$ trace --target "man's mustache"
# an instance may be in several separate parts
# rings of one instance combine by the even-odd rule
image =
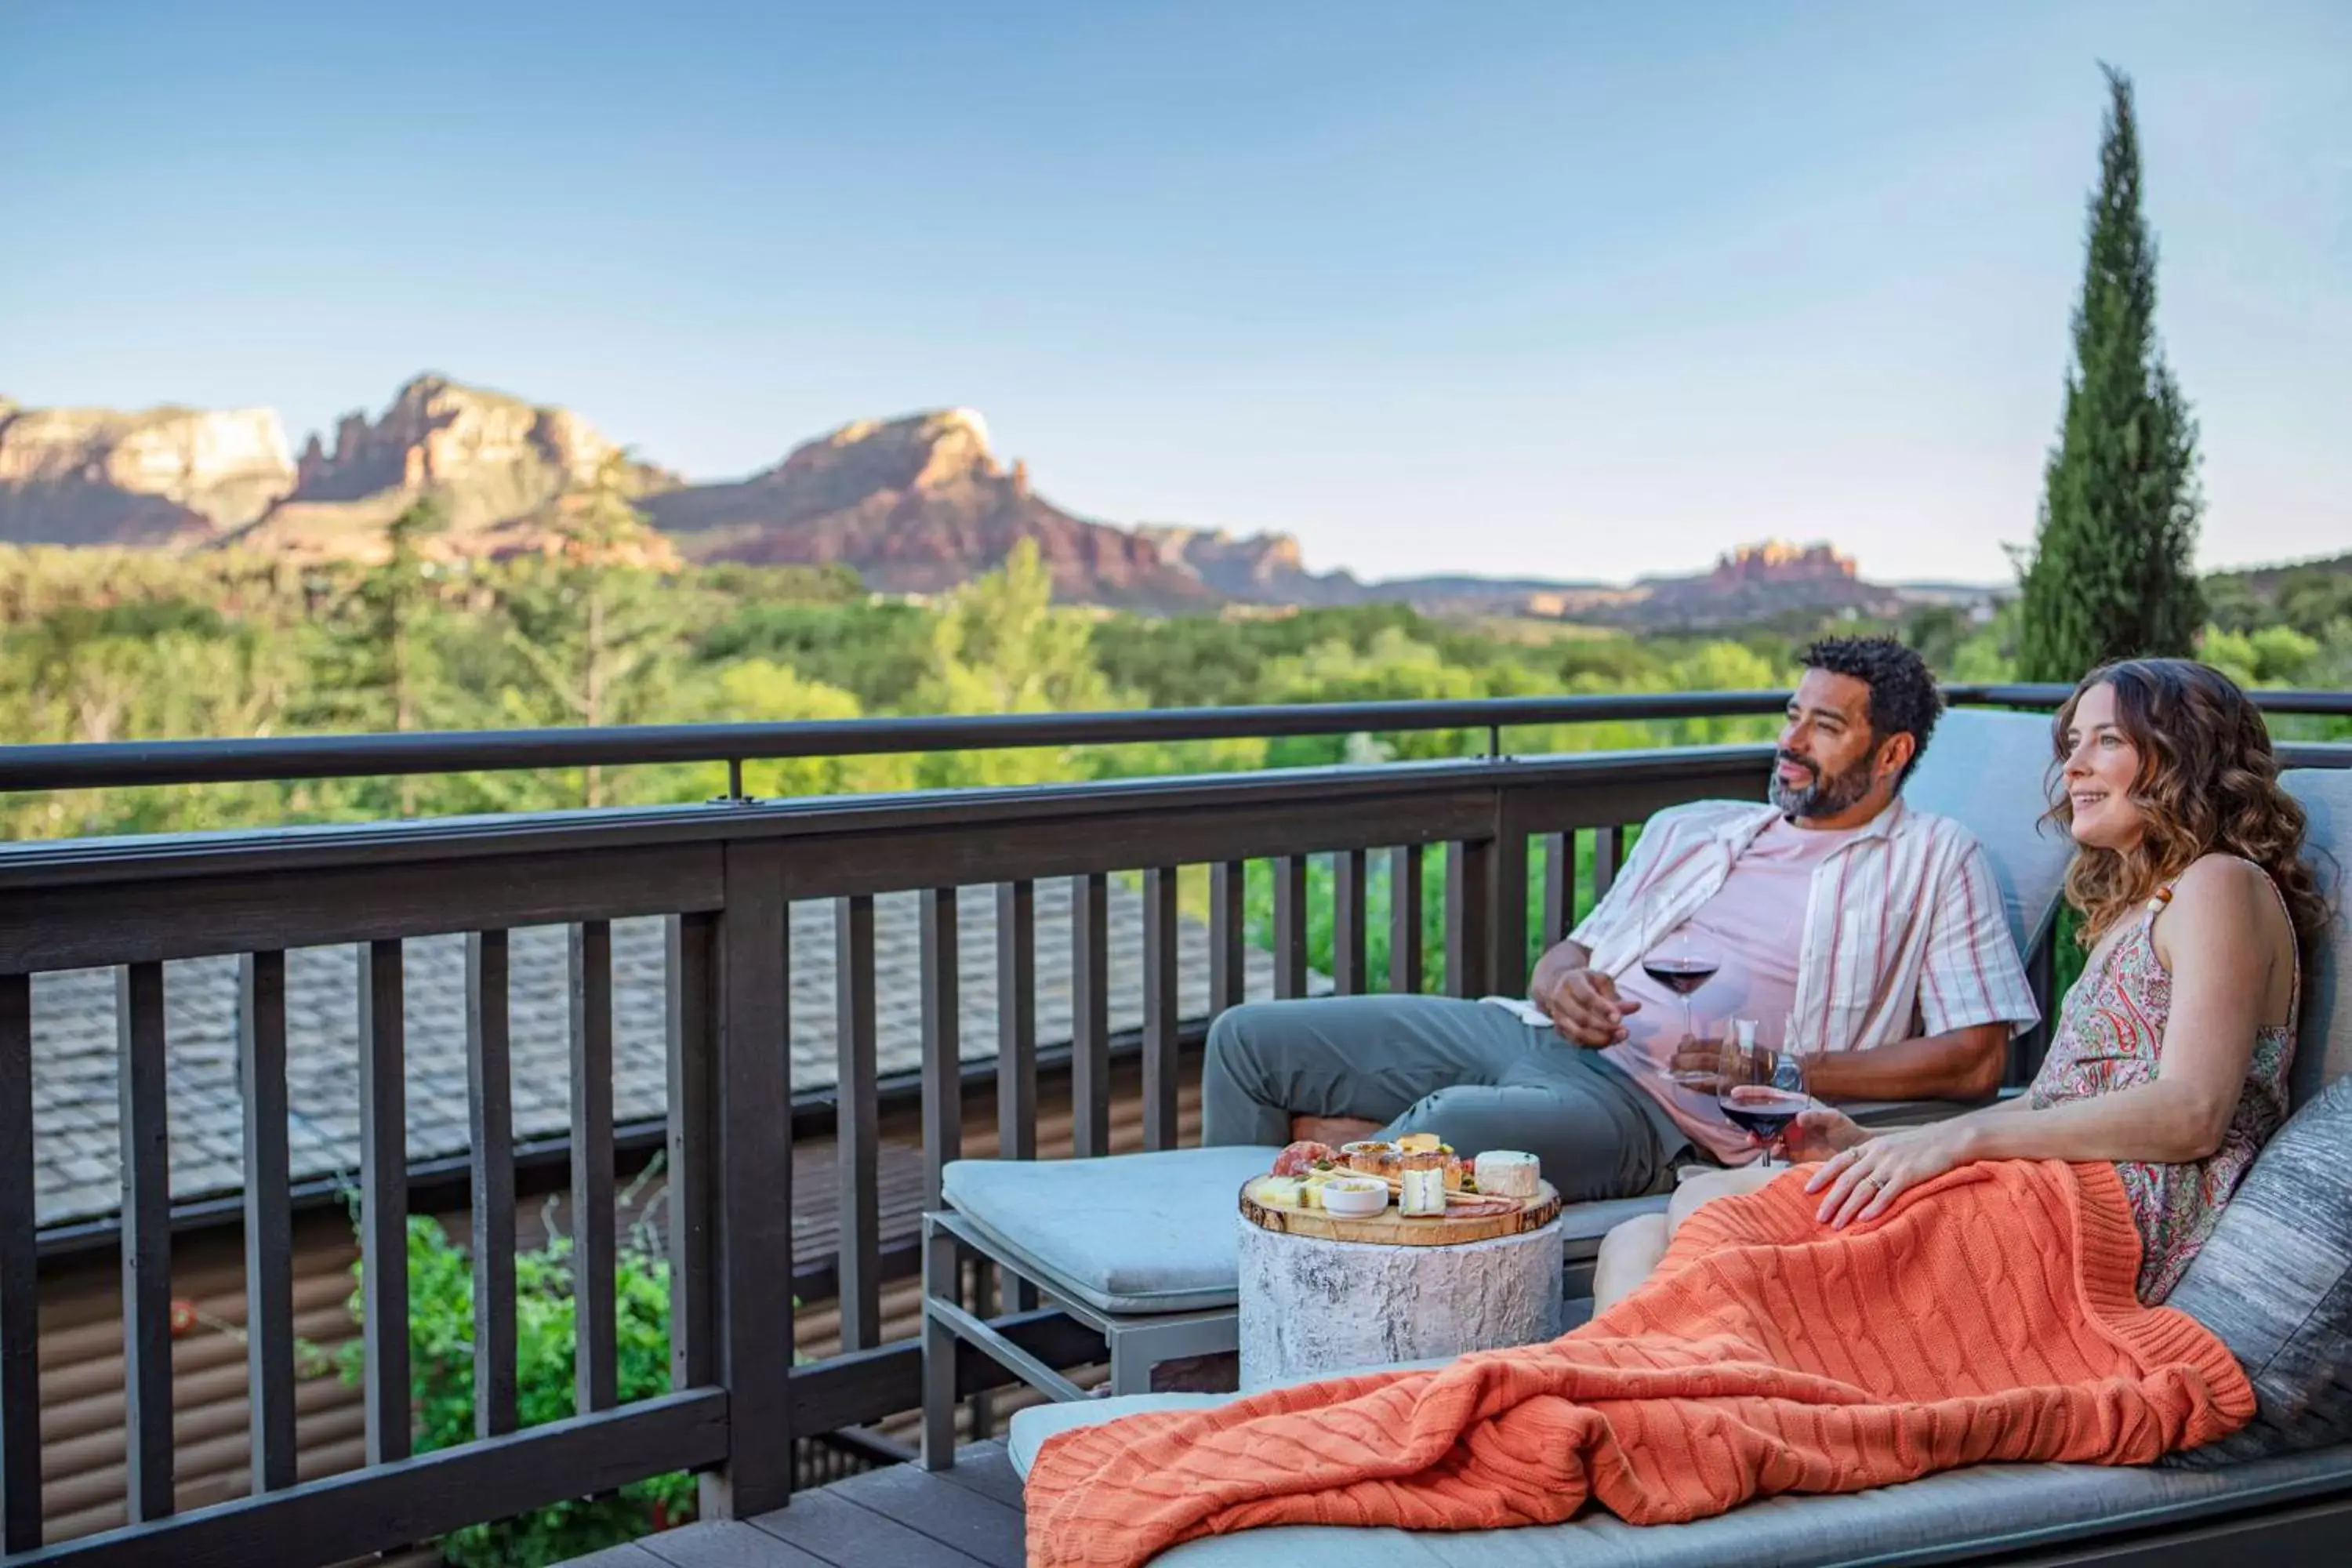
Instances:
[[[1776,752],[1776,764],[1789,764],[1802,768],[1813,779],[1818,781],[1821,775],[1820,767],[1804,757],[1783,750]]]

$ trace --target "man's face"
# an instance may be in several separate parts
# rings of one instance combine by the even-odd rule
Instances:
[[[1836,816],[1861,803],[1873,788],[1875,741],[1868,718],[1870,687],[1857,678],[1809,669],[1790,703],[1769,790],[1772,804],[1788,817],[1811,819]]]

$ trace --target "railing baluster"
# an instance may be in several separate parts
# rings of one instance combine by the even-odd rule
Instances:
[[[1607,894],[1622,868],[1625,847],[1624,830],[1621,826],[1594,829],[1593,889],[1596,901]]]
[[[921,1031],[921,1111],[924,1154],[924,1200],[927,1209],[940,1206],[942,1173],[946,1165],[961,1156],[961,1134],[958,891],[951,888],[924,889],[919,896]]]
[[[121,1110],[122,1305],[125,1332],[125,1421],[128,1437],[126,1489],[130,1522],[138,1523],[166,1518],[173,1511],[173,1466],[166,1038],[164,978],[161,963],[142,962],[119,969],[117,1003]]]
[[[1451,844],[1446,855],[1444,921],[1447,994],[1459,997],[1475,997],[1490,989],[1489,968],[1493,928],[1490,903],[1496,881],[1494,874],[1495,840],[1475,840]]]
[[[573,924],[570,933],[572,1181],[574,1233],[572,1256],[575,1322],[575,1406],[580,1415],[610,1408],[617,1403],[614,1177],[613,1139],[612,951],[610,921],[593,921]]]
[[[1342,994],[1360,994],[1370,989],[1366,967],[1367,936],[1367,854],[1362,848],[1341,851],[1334,857],[1333,937],[1333,978],[1336,990]]]
[[[290,1180],[286,1063],[285,954],[273,951],[246,954],[240,959],[240,1078],[243,1088],[244,1200],[248,1399],[253,1487],[256,1493],[285,1489],[297,1481],[292,1300]]]
[[[1507,798],[1500,815],[1497,836],[1489,847],[1491,926],[1486,949],[1489,955],[1484,989],[1517,995],[1525,995],[1530,969],[1528,949],[1528,840]]]
[[[1390,991],[1398,994],[1419,994],[1423,984],[1422,921],[1423,857],[1421,846],[1401,846],[1390,849]]]
[[[1576,923],[1575,902],[1578,835],[1572,831],[1544,835],[1545,873],[1542,919],[1543,946],[1548,950],[1563,941]]]
[[[1274,919],[1275,992],[1277,998],[1297,998],[1306,995],[1307,965],[1307,858],[1289,855],[1274,860]]]
[[[724,910],[719,935],[718,1053],[711,1083],[717,1195],[715,1209],[717,1373],[728,1394],[729,1456],[723,1469],[703,1479],[700,1512],[704,1518],[744,1519],[784,1505],[793,1486],[793,1416],[790,1382],[794,1310],[792,1293],[792,1133],[789,1096],[790,939],[782,845],[773,839],[728,844],[724,857]]]
[[[1107,878],[1102,872],[1075,876],[1071,881],[1073,1033],[1072,1081],[1073,1148],[1076,1158],[1089,1158],[1109,1153],[1109,1113],[1108,901]]]
[[[466,974],[474,1336],[475,1431],[485,1440],[518,1428],[514,1178],[509,1040],[509,938],[503,929],[467,933]]]
[[[407,1201],[404,1132],[404,1020],[402,944],[397,939],[372,941],[362,949],[359,984],[362,1308],[364,1349],[365,1451],[369,1464],[390,1463],[411,1456],[411,1386],[406,1240]]]
[[[0,1552],[27,1552],[40,1545],[42,1531],[39,1405],[37,1222],[31,1070],[32,1028],[29,975],[0,975]]]
[[[874,901],[869,895],[850,895],[835,900],[836,995],[837,1284],[843,1351],[867,1349],[881,1343],[876,946]]]
[[[1219,861],[1210,867],[1211,1013],[1214,1014],[1241,1004],[1245,995],[1245,864],[1240,861]]]
[[[1037,1152],[1037,1056],[1034,883],[1024,879],[999,884],[996,892],[996,942],[999,1041],[997,1075],[998,1157],[1034,1161]],[[1024,1280],[1000,1280],[1000,1311],[1032,1310],[1037,1305],[1034,1288]]]
[[[712,1070],[717,1055],[716,919],[706,912],[672,916],[666,921],[667,1119],[665,1202],[668,1219],[671,1289],[670,1379],[673,1391],[708,1385],[716,1379],[713,1252]]]
[[[1150,1151],[1176,1147],[1179,1097],[1178,1022],[1179,1010],[1177,870],[1173,868],[1155,868],[1145,871],[1143,997],[1144,1002],[1142,1087],[1145,1147]]]

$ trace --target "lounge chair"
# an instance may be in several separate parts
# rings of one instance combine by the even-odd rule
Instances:
[[[1082,1392],[960,1307],[953,1296],[959,1247],[987,1257],[1106,1335],[1115,1395],[1147,1391],[1154,1363],[1234,1348],[1238,1274],[1231,1195],[1249,1175],[1266,1169],[1276,1149],[1225,1147],[1117,1156],[1087,1162],[959,1161],[945,1168],[942,1210],[925,1216],[926,1464],[945,1466],[952,1450],[952,1344],[962,1338],[1058,1401]],[[2037,830],[2050,752],[2049,721],[2042,716],[1958,709],[1947,715],[1905,795],[1910,804],[1964,822],[1986,847],[2021,952],[2050,937],[2068,850],[2061,838]],[[1601,1238],[1622,1221],[1665,1208],[1664,1195],[1572,1205],[1565,1214],[1566,1297],[1587,1297]],[[1916,1120],[1957,1109],[1931,1101],[1853,1107],[1860,1119],[1879,1123]]]
[[[2209,1322],[2249,1368],[2263,1405],[2255,1427],[2210,1449],[2148,1468],[1987,1464],[1850,1495],[1777,1497],[1690,1524],[1634,1528],[1594,1510],[1567,1524],[1457,1533],[1309,1527],[1252,1531],[1186,1543],[1157,1559],[1173,1568],[1272,1568],[1314,1559],[1358,1567],[1543,1564],[1550,1568],[1786,1568],[1798,1564],[1907,1563],[1997,1557],[2004,1561],[2203,1563],[2244,1560],[2267,1546],[2273,1560],[2299,1563],[2352,1562],[2352,1192],[2346,1189],[2352,1118],[2352,918],[2342,915],[2308,961],[2294,1085],[2297,1115],[2263,1157],[2173,1302]],[[1033,1407],[1014,1415],[1009,1448],[1023,1475],[1052,1433],[1144,1410],[1218,1404],[1228,1395],[1150,1395]],[[2290,773],[2286,783],[2311,812],[2314,841],[2340,865],[2352,862],[2352,770]],[[2339,910],[2347,891],[2339,870],[2322,860]]]

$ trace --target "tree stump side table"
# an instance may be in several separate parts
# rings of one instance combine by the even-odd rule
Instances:
[[[1563,1332],[1564,1242],[1561,1219],[1517,1234],[1451,1245],[1388,1245],[1277,1233],[1239,1216],[1239,1379],[1243,1392],[1349,1371],[1547,1341]]]

